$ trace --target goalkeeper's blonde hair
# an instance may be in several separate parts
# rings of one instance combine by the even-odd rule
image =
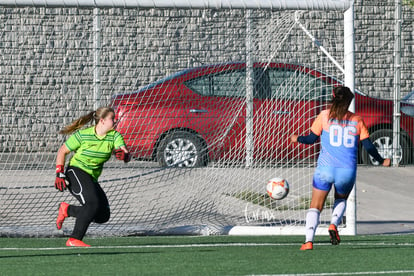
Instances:
[[[59,133],[62,134],[70,134],[81,128],[85,125],[93,120],[94,120],[95,124],[97,124],[98,123],[100,119],[104,118],[110,113],[115,113],[113,109],[109,107],[101,107],[96,110],[97,111],[92,111],[85,115],[75,120],[70,124],[64,127]]]

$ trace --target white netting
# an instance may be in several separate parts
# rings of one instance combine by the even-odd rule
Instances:
[[[334,81],[343,79],[341,72],[312,42],[295,21],[295,15],[339,63],[343,64],[343,12],[320,12],[220,10],[132,10],[116,9],[100,10],[100,27],[94,29],[93,11],[86,9],[66,9],[24,8],[3,13],[2,71],[12,64],[17,73],[6,74],[1,81],[3,107],[1,111],[2,129],[0,144],[1,177],[0,186],[0,231],[2,235],[60,235],[54,226],[58,204],[63,200],[76,204],[75,200],[68,192],[60,193],[53,188],[55,153],[66,138],[56,134],[60,128],[99,105],[113,104],[117,110],[118,130],[123,133],[134,158],[128,165],[111,159],[106,165],[100,182],[110,201],[112,213],[110,221],[103,225],[92,224],[87,234],[105,235],[159,234],[164,233],[218,234],[228,233],[235,226],[303,226],[311,194],[311,181],[319,146],[291,145],[288,140],[292,133],[307,134],[314,118],[325,106],[330,97]],[[291,184],[288,197],[280,201],[271,200],[266,194],[265,187],[269,178],[284,177]],[[68,217],[63,226],[64,233],[70,233],[74,220]],[[321,218],[324,223],[330,215],[330,198]],[[100,83],[92,80],[97,69],[100,73]],[[93,42],[97,32],[101,39],[101,46]],[[245,65],[249,58],[253,68]]]

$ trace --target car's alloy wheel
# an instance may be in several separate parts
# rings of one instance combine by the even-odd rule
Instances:
[[[157,153],[157,159],[160,165],[168,167],[196,167],[200,166],[205,165],[205,150],[201,141],[199,137],[191,133],[183,131],[177,131],[169,134],[162,140],[158,148]]]
[[[393,159],[393,134],[392,130],[386,129],[381,129],[383,130],[378,130],[374,132],[370,135],[370,139],[374,145],[377,149],[382,158],[388,158]],[[399,164],[407,164],[410,159],[410,151],[407,145],[406,139],[402,137],[400,139],[400,145],[398,149],[397,155],[399,156],[398,160]],[[379,162],[377,161],[364,150],[362,156],[363,162],[364,164],[379,165]]]

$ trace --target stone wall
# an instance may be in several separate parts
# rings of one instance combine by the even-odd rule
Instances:
[[[54,8],[29,8],[1,8],[0,13],[0,70],[1,74],[0,87],[0,152],[16,152],[55,151],[64,138],[57,135],[58,130],[71,121],[87,111],[94,109],[96,102],[94,90],[94,18],[92,9]],[[185,68],[212,63],[245,60],[246,29],[245,10],[222,11],[212,10],[120,9],[101,9],[100,86],[100,105],[107,104],[113,94],[133,91],[156,80]],[[355,14],[356,88],[373,96],[391,98],[393,89],[394,5],[394,0],[382,1],[356,1]],[[303,15],[306,26],[324,45],[333,50],[332,54],[342,62],[343,41],[336,38],[343,36],[343,18],[340,12],[312,12]],[[414,89],[413,72],[413,59],[414,11],[408,7],[403,7],[402,60],[402,90],[403,95]],[[267,35],[261,32],[273,24],[281,16],[278,12],[260,11],[254,13],[255,32],[260,40]],[[289,51],[300,52],[303,58],[314,46],[303,33],[300,37],[285,38],[289,45],[299,39],[307,42],[299,48],[289,47]],[[267,54],[272,46],[267,40],[256,44],[257,55]],[[287,55],[285,60],[297,60],[301,58]]]

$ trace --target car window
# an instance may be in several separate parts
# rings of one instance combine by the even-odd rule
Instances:
[[[298,100],[317,100],[326,101],[331,98],[331,92],[333,88],[333,85],[327,83],[321,79],[300,70],[293,70],[286,68],[269,68],[269,72],[271,92],[271,98]]]
[[[246,74],[245,69],[237,69],[239,70],[234,70],[212,74],[187,81],[185,83],[186,86],[195,92],[202,95],[207,96],[215,96],[238,97],[244,97],[246,92],[245,93]]]
[[[244,97],[246,93],[245,91],[246,81],[246,75],[245,70],[236,70],[232,71],[218,74],[212,76],[212,85],[214,97],[215,96],[239,97]]]
[[[206,76],[205,76],[193,79],[190,80],[185,82],[185,84],[188,88],[197,93],[206,96],[210,96],[213,94],[211,85],[210,76],[208,75]]]
[[[414,91],[412,91],[402,99],[403,102],[407,102],[413,104],[414,102]]]
[[[235,97],[246,97],[246,70],[244,69],[231,70],[204,76],[194,79],[185,82],[185,85],[196,93],[206,96]],[[254,68],[253,75],[253,90],[254,98],[270,98],[270,83],[268,74],[264,72],[262,68]]]

